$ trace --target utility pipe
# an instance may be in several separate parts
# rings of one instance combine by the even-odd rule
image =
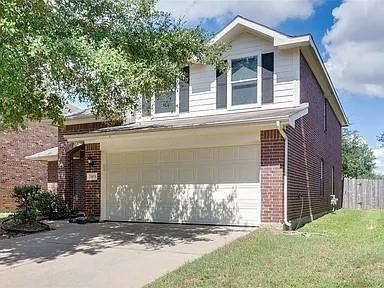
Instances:
[[[290,221],[288,221],[288,213],[287,215],[288,209],[288,181],[288,153],[288,138],[282,126],[280,121],[276,121],[276,124],[277,128],[284,139],[285,144],[284,163],[284,223],[288,228],[292,225]]]

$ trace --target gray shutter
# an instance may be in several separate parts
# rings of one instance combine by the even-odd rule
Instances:
[[[273,83],[274,63],[274,52],[270,53],[262,54],[262,103],[264,104],[269,103],[273,103]]]
[[[179,111],[182,112],[189,112],[189,85],[190,71],[190,67],[188,66],[183,68],[184,72],[186,76],[186,80],[180,82],[179,99]]]
[[[223,108],[227,108],[227,74],[226,72],[222,72],[217,69],[216,72],[216,108],[218,109]]]

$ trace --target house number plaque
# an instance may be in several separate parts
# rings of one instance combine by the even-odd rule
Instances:
[[[97,172],[95,173],[86,173],[86,180],[89,181],[96,181],[98,178]]]

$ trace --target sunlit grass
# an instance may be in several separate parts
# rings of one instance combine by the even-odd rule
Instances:
[[[288,232],[278,233],[265,230],[258,230],[212,253],[185,265],[151,284],[147,287],[296,287],[384,287],[384,213],[377,211],[364,211],[342,210],[334,214],[327,215],[293,233]]]

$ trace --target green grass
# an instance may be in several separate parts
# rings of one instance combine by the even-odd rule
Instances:
[[[174,272],[168,274],[147,286],[152,288],[159,287],[277,287],[330,287],[334,288],[347,287],[384,287],[384,214],[377,211],[363,211],[341,210],[334,215],[329,214],[298,230],[300,232],[306,232],[314,234],[292,233],[278,233],[261,229],[235,241],[226,246],[183,266]]]

